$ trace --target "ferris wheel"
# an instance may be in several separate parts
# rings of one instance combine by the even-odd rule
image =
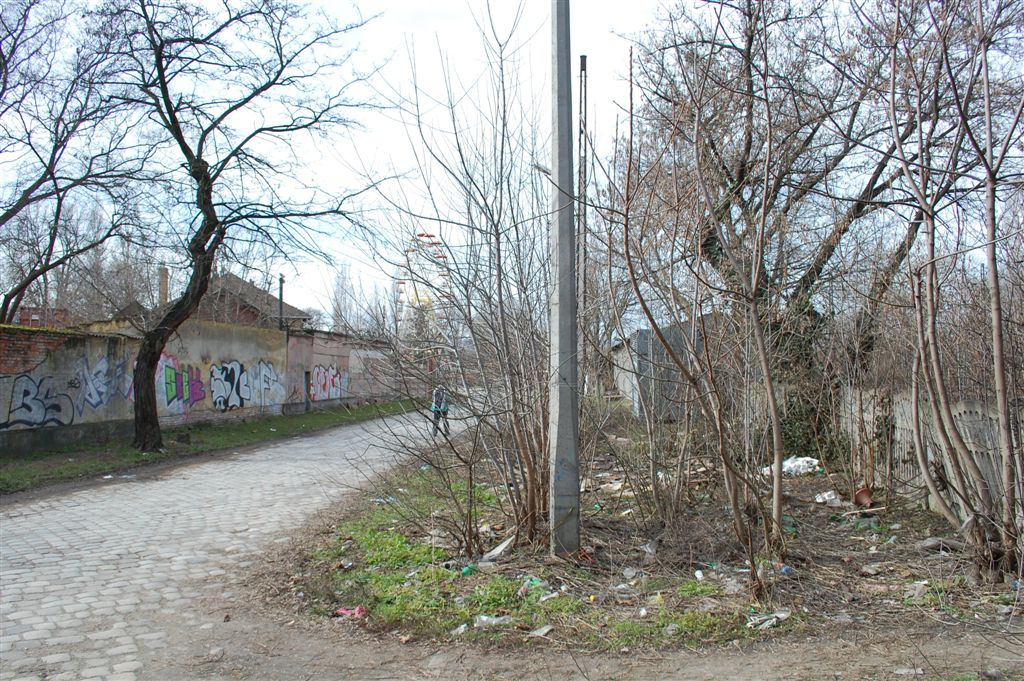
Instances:
[[[397,299],[396,311],[397,317],[396,322],[400,337],[407,337],[427,331],[433,336],[448,337],[452,297],[449,258],[446,246],[439,236],[427,231],[419,231],[411,238],[405,250],[396,283]]]

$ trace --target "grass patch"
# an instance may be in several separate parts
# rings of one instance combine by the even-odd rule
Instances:
[[[0,495],[41,487],[43,485],[124,471],[142,465],[270,441],[403,412],[413,407],[411,400],[406,400],[376,405],[366,405],[349,409],[326,410],[286,416],[273,416],[258,420],[205,424],[164,429],[165,450],[161,452],[142,453],[132,447],[127,437],[100,444],[78,444],[47,451],[20,455],[5,455],[0,463]]]
[[[991,602],[997,605],[1016,605],[1021,596],[1014,593],[998,594],[992,598]]]
[[[666,609],[641,617],[637,612],[615,619],[597,611],[590,619],[595,629],[604,631],[603,635],[590,637],[592,641],[608,649],[639,647],[670,648],[688,645],[720,643],[737,639],[745,639],[751,637],[751,630],[745,628],[742,618],[738,615],[729,616],[715,613]]]
[[[712,596],[718,594],[718,589],[712,584],[706,582],[695,580],[687,580],[675,588],[675,594],[681,597],[689,597]]]
[[[945,610],[949,607],[948,600],[955,592],[963,586],[964,580],[960,575],[949,579],[931,580],[924,591],[919,595],[909,595],[904,599],[905,604],[931,608],[939,608]]]
[[[528,633],[550,626],[545,638],[610,650],[626,647],[677,647],[707,642],[714,643],[760,635],[746,629],[743,612],[725,614],[691,610],[693,597],[719,595],[716,585],[668,575],[634,580],[632,588],[623,588],[620,577],[609,577],[604,568],[581,565],[552,565],[531,559],[531,547],[520,548],[526,562],[500,563],[485,569],[465,569],[468,560],[430,545],[428,538],[440,519],[453,520],[448,515],[439,513],[453,493],[439,488],[435,470],[412,465],[395,471],[369,494],[363,508],[339,526],[329,543],[309,551],[301,582],[291,585],[295,591],[302,591],[312,617],[366,611],[360,622],[374,631],[400,630],[404,633],[440,639],[476,640],[505,644],[530,640]],[[479,486],[474,490],[483,506],[498,501],[493,491]],[[470,490],[457,484],[453,495],[464,498]],[[477,520],[482,525],[494,520],[485,515]]]
[[[441,560],[445,554],[440,549],[432,548],[424,544],[410,545],[404,536],[394,531],[375,531],[371,530],[360,534],[359,545],[363,552],[365,562],[379,568],[391,570],[396,570],[423,567],[435,561]]]

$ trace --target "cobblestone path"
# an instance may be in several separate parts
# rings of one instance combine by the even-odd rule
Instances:
[[[0,512],[0,681],[98,679],[125,681],[147,679],[146,660],[174,653],[167,631],[156,623],[170,618],[195,628],[211,627],[210,616],[188,606],[205,588],[215,588],[227,569],[246,567],[245,557],[268,542],[284,536],[345,491],[345,484],[358,484],[366,474],[389,464],[392,456],[379,444],[382,421],[279,442],[203,463],[174,468],[151,480],[116,477],[105,484],[39,500],[7,502]],[[391,428],[406,430],[414,427],[401,416],[386,421]]]

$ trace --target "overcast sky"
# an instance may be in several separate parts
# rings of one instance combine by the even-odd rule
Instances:
[[[487,20],[487,2],[483,0],[356,0],[363,17],[375,17],[358,34],[361,61],[382,65],[375,84],[383,94],[410,93],[413,79],[410,61],[415,63],[419,88],[438,93],[443,92],[441,58],[446,59],[453,76],[463,83],[471,83],[485,68],[478,23]],[[652,22],[667,0],[579,0],[571,3],[571,47],[573,70],[573,100],[578,99],[577,84],[579,54],[588,55],[588,126],[591,133],[610,140],[620,110],[627,100],[629,39]],[[368,114],[362,118],[364,128],[336,151],[342,157],[331,173],[355,172],[342,167],[347,164],[369,173],[385,173],[389,169],[406,169],[412,165],[404,138],[386,114]],[[525,43],[519,72],[524,88],[549,107],[551,84],[551,29],[549,19],[552,4],[543,0],[524,0],[516,41]],[[326,308],[334,276],[332,269],[315,263],[287,272],[286,301],[303,308]],[[338,245],[338,256],[350,261],[357,279],[385,286],[389,275],[375,270],[363,244]],[[491,10],[501,31],[511,26],[517,9],[511,0],[493,0]],[[550,114],[543,113],[543,125],[550,127]]]

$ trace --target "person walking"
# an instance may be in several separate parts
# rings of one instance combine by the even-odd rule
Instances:
[[[432,404],[431,408],[433,415],[433,435],[437,436],[443,419],[443,427],[445,436],[449,435],[450,430],[448,417],[449,405],[449,395],[444,386],[439,384],[434,390],[432,394]]]

